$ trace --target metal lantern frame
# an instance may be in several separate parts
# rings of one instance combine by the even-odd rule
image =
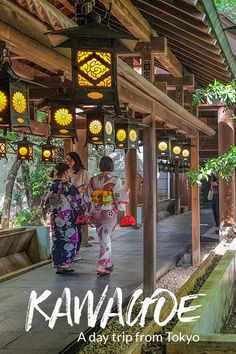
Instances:
[[[138,128],[135,124],[127,122],[123,122],[125,123],[115,123],[115,145],[117,149],[121,149],[130,150],[135,149],[135,150],[139,148],[139,133]]]
[[[7,150],[7,147],[8,139],[2,136],[0,136],[0,159],[5,158],[5,159],[7,158],[6,154]]]
[[[158,158],[166,160],[170,158],[170,154],[171,146],[170,140],[169,138],[164,136],[165,137],[158,137],[157,142],[157,152]],[[166,148],[164,150],[164,144]],[[163,148],[160,146],[163,145]]]
[[[86,112],[87,128],[87,137],[86,142],[97,146],[100,145],[115,145],[115,138],[114,119],[114,115],[100,108]]]
[[[98,14],[92,12],[86,17],[87,23],[78,27],[78,26],[61,30],[48,32],[49,39],[53,42],[55,38],[59,40],[55,47],[71,48],[72,80],[72,91],[73,103],[78,105],[114,106],[117,115],[120,111],[117,87],[117,53],[130,52],[124,41],[136,41],[135,37],[127,33],[113,30],[104,24],[100,23],[101,19]]]
[[[46,144],[42,144],[39,146],[41,149],[41,160],[43,163],[47,163],[47,162],[51,163],[54,162],[55,158],[55,155],[57,147],[50,143],[50,139],[49,137]]]
[[[29,81],[21,79],[20,77],[15,74],[8,62],[6,62],[1,65],[0,74],[0,128],[5,129],[11,130],[15,130],[19,128],[30,128],[30,120],[29,97]]]
[[[57,138],[70,138],[74,141],[78,141],[78,138],[75,124],[76,120],[75,113],[76,115],[75,109],[72,105],[68,100],[49,100],[50,112],[50,136]]]
[[[27,138],[23,138],[23,139],[12,144],[16,144],[17,146],[17,160],[28,161],[34,160],[33,159],[33,145],[35,145],[34,143],[30,142]]]

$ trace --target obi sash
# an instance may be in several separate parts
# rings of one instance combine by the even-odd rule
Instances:
[[[92,192],[92,199],[93,203],[98,204],[112,204],[114,203],[113,192],[108,190],[96,190]]]

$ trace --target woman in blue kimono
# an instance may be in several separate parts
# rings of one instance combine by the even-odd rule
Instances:
[[[80,241],[81,234],[80,236],[78,229],[75,224],[76,214],[82,210],[81,201],[81,196],[75,186],[69,182],[70,175],[69,172],[69,167],[64,163],[58,163],[53,172],[53,179],[47,199],[50,207],[50,211],[52,235],[53,244],[52,249],[52,257],[54,265],[57,269],[57,274],[62,274],[74,272],[74,269],[70,266],[76,254],[77,243]]]

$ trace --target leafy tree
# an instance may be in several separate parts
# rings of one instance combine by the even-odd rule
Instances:
[[[211,175],[215,174],[219,175],[222,179],[224,179],[228,182],[230,182],[232,178],[236,164],[236,146],[231,146],[230,150],[227,152],[215,158],[210,159],[206,160],[204,166],[200,167],[198,171],[194,170],[187,171],[187,175],[190,179],[192,183],[196,183],[200,184],[204,180],[208,180]]]
[[[232,21],[236,22],[236,0],[214,0],[216,7],[219,13],[223,13],[226,17],[230,18]]]

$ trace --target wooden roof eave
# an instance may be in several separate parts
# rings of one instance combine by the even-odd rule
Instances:
[[[199,0],[197,1],[204,10],[208,17],[214,30],[215,34],[222,49],[225,57],[232,73],[235,79],[236,75],[236,66],[235,59],[232,52],[227,38],[221,24],[220,19],[213,1],[211,0]]]

